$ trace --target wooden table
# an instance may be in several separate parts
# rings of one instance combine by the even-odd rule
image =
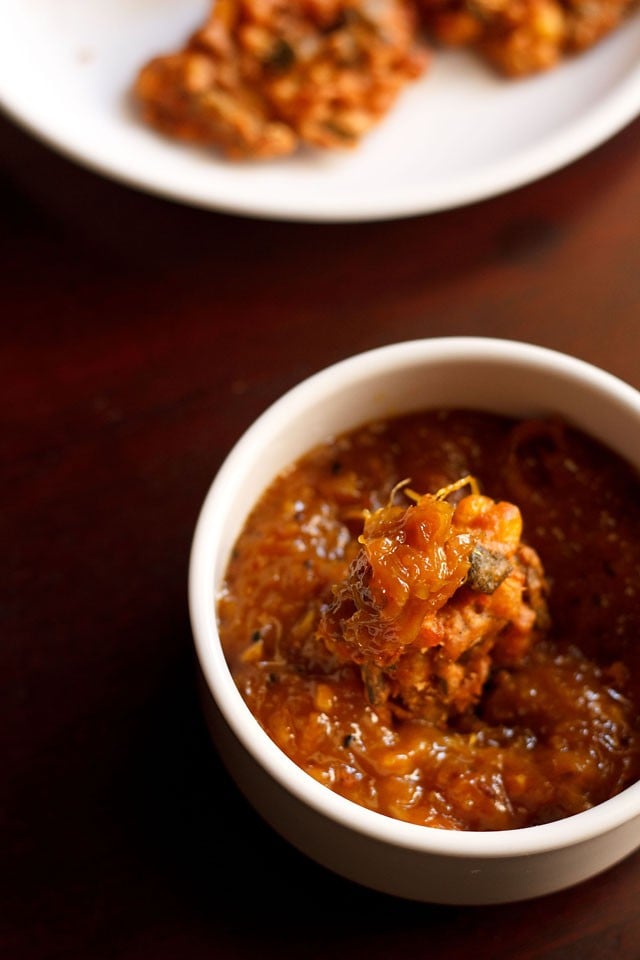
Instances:
[[[194,690],[194,667],[186,598],[187,561],[196,515],[215,472],[236,438],[271,401],[311,372],[357,351],[399,340],[448,334],[482,334],[533,341],[594,361],[640,388],[640,121],[590,155],[536,184],[468,208],[395,222],[343,225],[270,223],[193,210],[134,192],[76,167],[3,120],[2,241],[3,292],[2,349],[2,677],[6,681],[3,768],[5,794],[4,913],[0,953],[6,960],[260,958],[380,960],[430,957],[525,960],[637,960],[640,955],[640,854],[571,891],[503,908],[446,908],[395,900],[338,879],[296,852],[260,821],[227,776],[205,731]]]

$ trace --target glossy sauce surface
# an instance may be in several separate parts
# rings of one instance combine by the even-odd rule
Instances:
[[[275,742],[304,770],[331,789],[371,809],[411,822],[452,829],[497,830],[547,822],[584,810],[618,792],[640,775],[640,734],[638,726],[640,608],[635,586],[640,582],[640,519],[638,474],[606,449],[562,424],[515,421],[468,411],[436,411],[368,425],[316,448],[280,476],[261,497],[236,544],[219,600],[218,614],[223,645],[235,679],[249,707]],[[374,706],[367,697],[359,669],[332,656],[316,632],[333,585],[343,582],[358,551],[364,510],[375,510],[387,503],[394,486],[408,477],[419,491],[436,491],[468,474],[476,477],[484,494],[518,504],[524,520],[523,541],[539,553],[549,584],[550,625],[519,664],[493,668],[477,706],[457,716],[439,720],[398,716],[388,703]]]

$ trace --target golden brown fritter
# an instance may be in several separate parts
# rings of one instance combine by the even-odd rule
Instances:
[[[433,719],[444,713],[462,713],[478,702],[493,664],[519,663],[533,641],[537,627],[546,623],[545,582],[541,564],[535,551],[521,543],[522,521],[518,507],[473,492],[454,506],[441,495],[424,495],[408,506],[390,504],[366,516],[360,553],[350,566],[348,578],[335,586],[317,633],[338,660],[359,664],[370,703],[378,705],[388,701],[402,714]]]
[[[304,143],[324,148],[353,146],[386,114],[403,87],[422,73],[426,64],[426,50],[417,42],[415,9],[403,0],[217,0],[205,25],[194,34],[184,50],[154,59],[142,69],[135,88],[146,121],[161,131],[175,137],[217,147],[233,158],[267,158],[290,154]]]
[[[616,27],[637,0],[418,0],[423,21],[431,37],[445,45],[473,47],[501,72],[509,76],[523,76],[551,68],[567,55],[587,49]]]

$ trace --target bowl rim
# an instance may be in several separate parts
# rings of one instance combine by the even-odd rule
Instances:
[[[378,842],[419,852],[462,858],[471,856],[477,859],[513,858],[557,850],[583,843],[616,829],[640,815],[640,781],[590,809],[550,823],[500,831],[456,831],[404,822],[360,806],[325,787],[295,764],[270,738],[243,700],[225,660],[217,629],[214,559],[237,471],[246,470],[267,435],[280,429],[290,410],[308,407],[323,393],[359,380],[368,380],[390,368],[447,362],[518,364],[561,375],[564,379],[593,389],[637,416],[640,428],[640,392],[618,377],[586,361],[535,343],[491,337],[448,336],[400,341],[356,353],[319,370],[286,391],[258,416],[227,453],[206,494],[196,522],[189,559],[188,582],[189,611],[196,654],[208,689],[231,732],[257,764],[284,789],[324,818]]]

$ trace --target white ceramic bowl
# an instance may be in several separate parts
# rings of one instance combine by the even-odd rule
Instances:
[[[401,822],[363,808],[329,790],[297,767],[269,738],[245,705],[230,674],[221,647],[215,618],[216,595],[231,549],[256,498],[277,473],[318,442],[374,418],[435,407],[470,407],[519,417],[554,412],[600,439],[640,468],[640,393],[614,376],[574,358],[528,344],[484,338],[443,338],[400,343],[357,355],[312,376],[274,403],[240,439],[222,466],[206,498],[195,530],[189,576],[190,609],[195,643],[202,674],[205,709],[216,744],[232,776],[252,804],[277,831],[307,855],[347,878],[387,893],[423,901],[456,904],[482,904],[515,901],[545,894],[576,884],[615,864],[640,845],[640,782],[591,810],[552,823],[502,832],[447,831]]]

